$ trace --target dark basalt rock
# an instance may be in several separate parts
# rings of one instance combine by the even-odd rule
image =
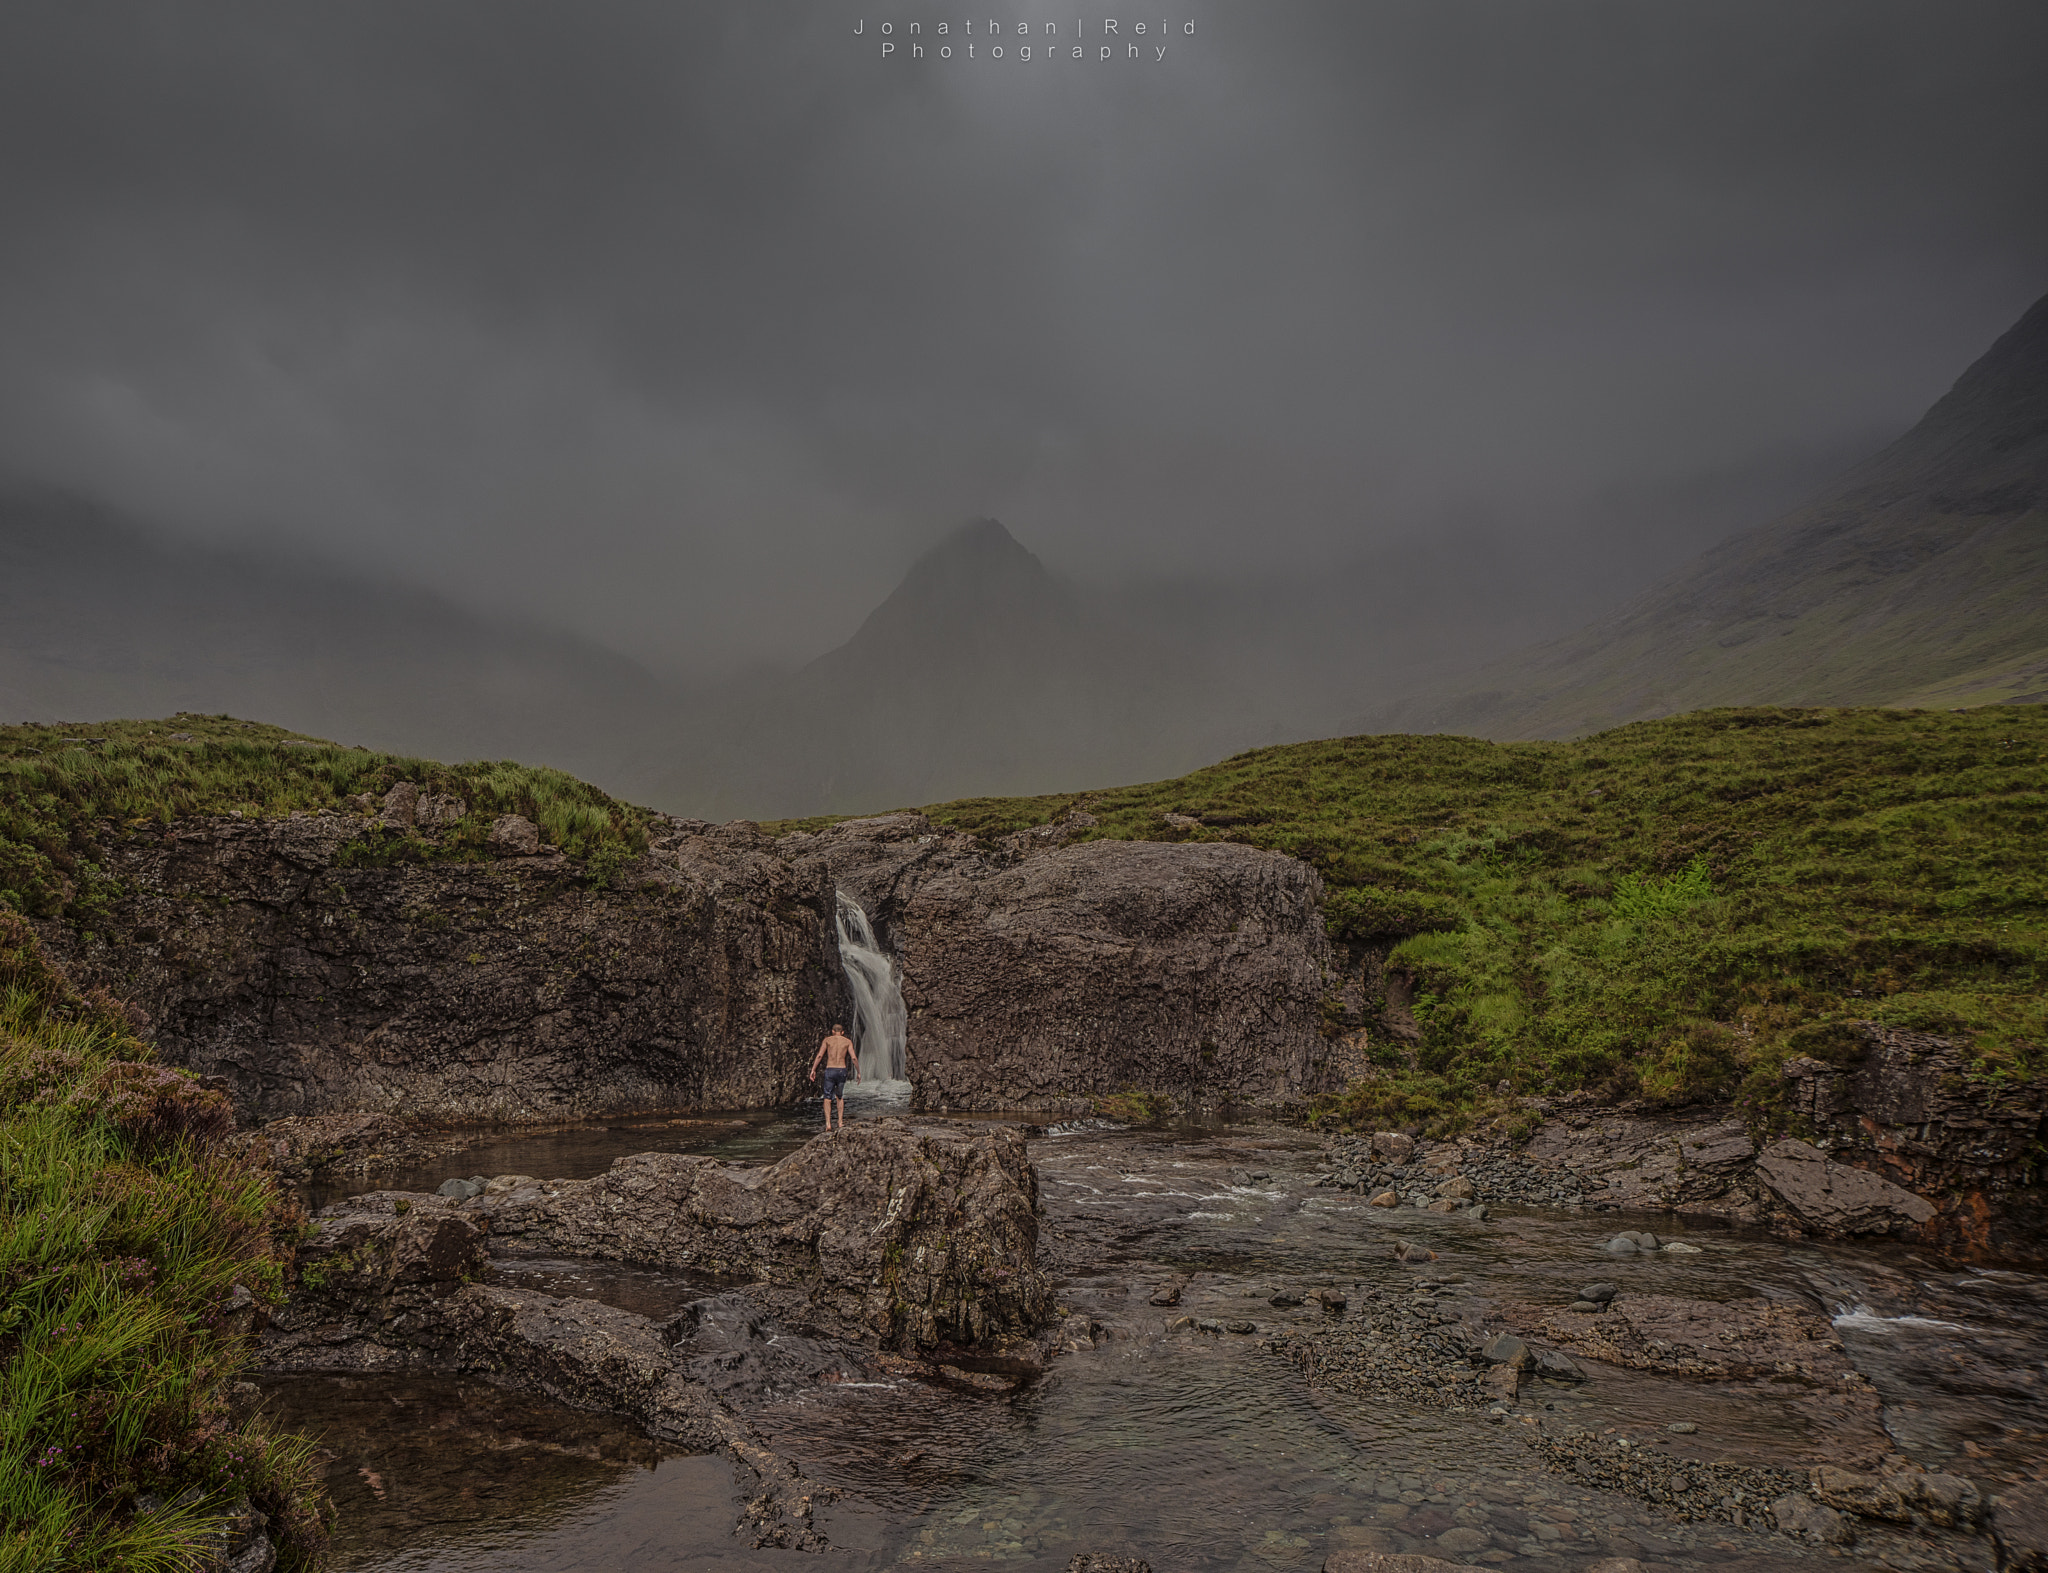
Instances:
[[[989,845],[904,814],[774,840],[751,827],[656,817],[645,855],[597,889],[576,862],[500,820],[484,862],[404,861],[375,866],[394,835],[430,855],[461,804],[403,794],[357,808],[269,819],[201,817],[109,835],[104,872],[123,894],[88,938],[62,922],[37,925],[44,940],[84,982],[107,986],[149,1012],[163,1062],[221,1077],[243,1121],[378,1112],[411,1121],[539,1123],[648,1108],[772,1107],[800,1097],[809,1048],[851,1008],[837,953],[835,886],[856,892],[899,957],[909,1018],[907,1051],[920,1108],[1089,1110],[1096,1096],[1138,1090],[1175,1102],[1283,1100],[1340,1088],[1363,1062],[1322,1032],[1330,949],[1320,920],[1320,877],[1302,861],[1236,844],[1067,843],[1074,827]]]

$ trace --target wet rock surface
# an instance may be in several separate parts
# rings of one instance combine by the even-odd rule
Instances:
[[[757,1401],[829,1382],[861,1381],[885,1368],[842,1338],[906,1348],[1026,1342],[1049,1309],[1050,1295],[1036,1265],[1036,1181],[1016,1132],[923,1128],[891,1119],[816,1138],[779,1164],[735,1169],[707,1158],[658,1153],[622,1160],[598,1180],[549,1184],[514,1175],[451,1194],[372,1192],[325,1209],[299,1255],[300,1288],[263,1343],[269,1372],[425,1371],[486,1377],[541,1399],[627,1418],[654,1440],[687,1449],[729,1451],[754,1474],[743,1518],[755,1545],[813,1549],[825,1543],[812,1518],[819,1493],[722,1400]],[[748,1278],[755,1288],[700,1297],[664,1322],[600,1301],[487,1282],[490,1244],[506,1241]],[[800,1336],[776,1321],[777,1309],[841,1339]],[[988,1374],[942,1366],[917,1368],[936,1379],[946,1369],[971,1386]],[[999,1391],[1015,1386],[1015,1375],[991,1379]]]
[[[1050,1314],[1051,1294],[1037,1261],[1037,1183],[1019,1133],[883,1119],[817,1138],[777,1164],[745,1169],[682,1154],[647,1154],[619,1161],[607,1174],[586,1182],[514,1182],[465,1205],[500,1246],[713,1273],[757,1285],[753,1296],[799,1324],[901,1350],[1025,1341]]]
[[[683,1304],[646,1322],[683,1378],[801,1474],[789,1499],[809,1495],[812,1531],[886,1562],[1008,1561],[1054,1573],[1083,1553],[1205,1572],[1309,1573],[1342,1554],[1549,1573],[1772,1573],[1808,1565],[1989,1572],[1996,1557],[1994,1493],[2025,1501],[2032,1409],[2021,1373],[2041,1359],[2025,1274],[1951,1274],[1932,1300],[1928,1267],[1895,1272],[1866,1248],[1770,1239],[1762,1233],[1503,1203],[1490,1220],[1368,1207],[1365,1196],[1312,1183],[1323,1162],[1316,1140],[1294,1133],[1124,1132],[1078,1121],[1030,1143],[1044,1209],[1038,1247],[1061,1307],[1048,1364],[964,1353],[904,1356],[811,1332],[746,1292],[686,1287],[684,1269],[635,1268],[634,1303],[667,1271]],[[1634,1330],[1629,1364],[1567,1350],[1542,1329],[1576,1303],[1609,1308],[1574,1317]],[[1875,1387],[1887,1425],[1915,1438],[1911,1463],[1872,1433],[1868,1399],[1835,1404],[1839,1359]],[[1304,1380],[1298,1350],[1367,1357],[1363,1380],[1329,1362]],[[1600,1247],[1654,1223],[1660,1249],[1612,1259]],[[524,1259],[498,1255],[475,1287],[505,1292]],[[1704,1340],[1699,1307],[1726,1308],[1738,1340]],[[484,1550],[433,1567],[549,1567]],[[1988,1399],[1990,1372],[1951,1361],[1967,1349],[2016,1373]],[[694,1547],[703,1532],[675,1521],[663,1544]],[[470,1216],[492,1198],[472,1201],[418,1203]],[[1835,1337],[1828,1349],[1827,1309],[1854,1304]],[[647,1532],[621,1521],[621,1554]],[[593,1277],[589,1293],[619,1294],[617,1281]],[[1946,1393],[1943,1368],[1969,1389]]]
[[[279,1119],[227,1138],[228,1149],[241,1152],[289,1181],[302,1185],[317,1179],[364,1176],[391,1167],[424,1163],[466,1145],[463,1141],[382,1113],[336,1113]]]

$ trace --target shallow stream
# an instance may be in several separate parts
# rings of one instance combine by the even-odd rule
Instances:
[[[1031,1143],[1045,1202],[1044,1246],[1059,1276],[1061,1304],[1101,1325],[1096,1346],[1058,1355],[1045,1375],[1013,1390],[905,1377],[807,1386],[750,1401],[755,1428],[817,1483],[845,1493],[819,1515],[834,1566],[1012,1563],[1022,1573],[1054,1573],[1078,1550],[1141,1556],[1159,1572],[1314,1573],[1337,1548],[1420,1551],[1515,1573],[1582,1573],[1616,1555],[1667,1568],[1990,1567],[1988,1541],[1870,1537],[1844,1553],[1725,1523],[1689,1522],[1548,1468],[1526,1442],[1529,1425],[1590,1430],[1680,1457],[1805,1466],[1887,1443],[1870,1414],[1834,1416],[1823,1395],[1772,1396],[1601,1365],[1582,1386],[1535,1384],[1508,1420],[1446,1413],[1314,1386],[1265,1340],[1331,1314],[1316,1303],[1274,1307],[1275,1293],[1329,1285],[1480,1312],[1506,1300],[1565,1304],[1590,1277],[1614,1280],[1627,1293],[1780,1300],[1826,1311],[1857,1369],[1877,1387],[1889,1443],[1928,1467],[1970,1476],[1987,1495],[2048,1455],[2048,1279],[1955,1269],[1891,1249],[1802,1244],[1621,1214],[1495,1209],[1489,1222],[1368,1208],[1360,1196],[1315,1188],[1316,1140],[1271,1126],[1125,1130],[1060,1126]],[[453,1573],[815,1566],[802,1552],[750,1550],[733,1536],[735,1475],[723,1458],[672,1456],[627,1427],[466,1381],[330,1376],[267,1382],[278,1418],[322,1434],[341,1516],[337,1568]],[[623,1154],[664,1148],[768,1162],[817,1133],[815,1111],[631,1123],[494,1141],[423,1171],[374,1177],[369,1185],[429,1189],[458,1174],[587,1177]],[[499,1262],[500,1279],[663,1317],[706,1288],[683,1275],[565,1260]],[[1616,1262],[1599,1247],[1621,1227],[1648,1227],[1701,1249]],[[1205,1336],[1170,1324],[1184,1316],[1256,1326],[1248,1336]],[[1391,1257],[1397,1238],[1431,1247],[1439,1259],[1420,1267]],[[1180,1305],[1151,1306],[1155,1289],[1181,1280]]]

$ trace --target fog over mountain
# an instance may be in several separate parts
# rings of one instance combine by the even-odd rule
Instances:
[[[448,755],[523,753],[673,806],[751,815],[1163,774],[1247,743],[1335,731],[1461,670],[1582,627],[1732,535],[1809,502],[1908,428],[2048,280],[2047,10],[2023,0],[1933,6],[1842,0],[1645,9],[1633,1],[1277,0],[1188,15],[1164,60],[888,61],[837,3],[448,0],[177,8],[94,0],[0,15],[0,719],[230,709],[345,738]],[[1007,0],[1002,21],[1095,34],[1105,10]]]

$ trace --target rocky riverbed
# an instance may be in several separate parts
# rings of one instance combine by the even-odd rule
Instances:
[[[448,1298],[550,1307],[517,1356],[452,1365],[279,1374],[265,1384],[280,1413],[327,1429],[349,1568],[655,1568],[773,1558],[810,1544],[865,1565],[999,1560],[1053,1570],[1078,1552],[1120,1552],[1168,1568],[1314,1573],[1396,1556],[1545,1573],[1837,1565],[1951,1570],[2022,1566],[2048,1445],[2039,1417],[2046,1285],[2027,1274],[1951,1268],[1902,1248],[1781,1239],[1756,1226],[1549,1205],[1542,1183],[1481,1156],[1457,1208],[1375,1207],[1369,1187],[1330,1182],[1361,1161],[1430,1170],[1430,1150],[1381,1153],[1268,1127],[1135,1132],[1083,1122],[1024,1140],[1040,1201],[1036,1261],[1053,1293],[1033,1338],[895,1347],[835,1313],[806,1321],[807,1291],[778,1305],[659,1246],[609,1261],[558,1222],[523,1233],[484,1227],[476,1280]],[[664,1443],[645,1408],[563,1422],[518,1362],[574,1344],[615,1315],[655,1332],[665,1372],[733,1430],[713,1444],[678,1427]],[[645,1164],[626,1163],[553,1189],[596,1217]],[[511,1175],[479,1196],[433,1200],[450,1216],[486,1220],[530,1182]],[[759,1452],[732,1477],[708,1475],[688,1450],[736,1439]],[[666,1140],[715,1156],[719,1138],[683,1129]],[[604,1397],[557,1384],[554,1399],[603,1409]]]

